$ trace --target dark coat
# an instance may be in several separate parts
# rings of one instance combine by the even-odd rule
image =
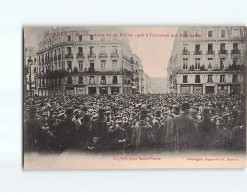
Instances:
[[[67,119],[63,121],[59,124],[58,128],[58,130],[57,134],[59,142],[62,149],[68,149],[75,148],[77,145],[77,137],[78,139],[77,133],[77,129],[75,124],[71,119]]]
[[[198,131],[195,125],[194,121],[190,116],[185,114],[186,113],[181,113],[181,114],[173,118],[173,129],[176,135],[176,147],[178,150],[182,150],[196,147],[198,143],[199,136]]]
[[[134,145],[135,144],[138,149],[141,146],[146,146],[154,143],[154,137],[152,131],[152,126],[148,125],[149,124],[145,121],[141,120],[136,124],[134,131],[133,136]]]
[[[202,148],[206,149],[211,147],[210,145],[212,138],[213,140],[213,135],[216,130],[216,124],[209,119],[205,119],[207,118],[204,119],[198,123],[198,128],[199,134],[200,144]]]

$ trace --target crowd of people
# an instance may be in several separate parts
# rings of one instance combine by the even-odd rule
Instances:
[[[53,152],[58,152],[68,150],[74,150],[94,152],[102,152],[115,151],[119,152],[152,151],[176,151],[199,150],[225,150],[244,151],[246,146],[245,103],[245,96],[224,94],[222,95],[212,94],[198,95],[160,94],[115,94],[113,95],[91,95],[40,97],[26,97],[24,101],[24,151]]]

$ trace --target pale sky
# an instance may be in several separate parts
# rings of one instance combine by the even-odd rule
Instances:
[[[168,37],[142,37],[138,38],[134,37],[133,38],[129,38],[130,42],[130,46],[135,54],[142,60],[143,69],[149,76],[154,77],[166,77],[167,75],[167,67],[173,46],[173,44],[174,38]],[[150,33],[155,34],[176,34],[177,30],[177,27],[144,27],[141,26],[137,27],[125,27],[125,29],[128,33],[139,34],[143,34],[142,33],[150,35]]]
[[[167,67],[173,46],[174,37],[150,37],[150,33],[155,34],[153,35],[160,34],[176,34],[177,30],[177,27],[164,27],[154,26],[156,27],[148,26],[132,26],[130,27],[123,27],[125,33],[134,34],[140,34],[144,33],[145,36],[137,38],[136,36],[128,37],[130,46],[135,54],[141,59],[144,71],[151,77],[167,77]],[[31,45],[36,46],[38,41],[42,40],[43,34],[43,30],[47,29],[49,32],[49,27],[39,27],[35,28],[32,28],[32,30],[26,30],[24,34],[25,41],[27,46]],[[145,35],[148,34],[148,37]]]

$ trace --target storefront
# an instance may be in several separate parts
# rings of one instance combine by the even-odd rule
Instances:
[[[119,92],[119,87],[111,87],[111,94],[118,94]]]
[[[74,87],[66,87],[66,93],[65,91],[66,95],[74,95]]]
[[[203,94],[203,86],[201,85],[194,85],[193,88],[193,93],[196,94]]]
[[[108,92],[108,91],[107,87],[100,87],[99,89],[99,93],[102,94],[107,94]]]

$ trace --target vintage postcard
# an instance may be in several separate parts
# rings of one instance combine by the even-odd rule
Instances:
[[[150,169],[173,168],[246,168],[246,84],[247,28],[243,26],[119,26],[115,27],[57,26],[48,26],[38,27],[26,26],[23,30],[23,164],[24,170],[70,169]]]

